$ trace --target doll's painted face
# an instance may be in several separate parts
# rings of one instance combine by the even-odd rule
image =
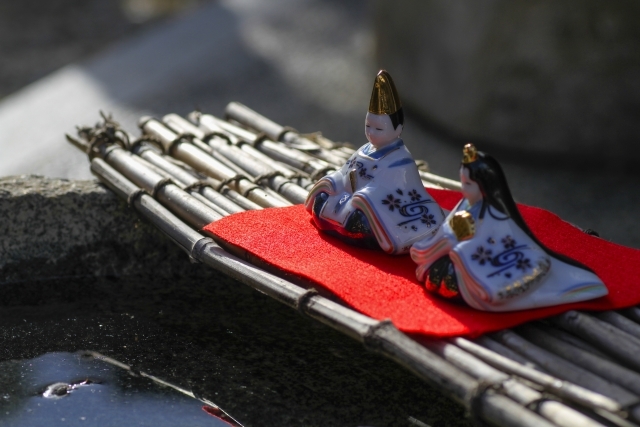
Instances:
[[[378,115],[371,113],[367,113],[365,121],[365,134],[368,140],[376,149],[380,149],[394,141],[399,137],[402,131],[403,125],[400,124],[394,129],[391,119],[388,115]]]
[[[460,170],[460,179],[462,187],[461,190],[463,197],[472,205],[481,200],[482,200],[482,194],[478,184],[469,178],[469,170],[463,166],[462,166]]]

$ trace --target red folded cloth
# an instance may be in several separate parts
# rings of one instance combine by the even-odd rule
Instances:
[[[408,255],[393,257],[382,252],[352,247],[318,231],[311,222],[311,218],[302,205],[285,208],[272,208],[235,214],[210,224],[205,229],[232,244],[242,248],[279,269],[315,282],[318,286],[333,293],[348,305],[368,316],[378,319],[391,319],[398,328],[406,333],[439,337],[452,336],[477,336],[487,332],[508,328],[532,320],[550,316],[572,309],[606,310],[631,306],[640,303],[640,250],[624,247],[587,234],[551,213],[542,209],[523,205],[518,206],[526,222],[540,241],[553,250],[568,255],[593,269],[607,286],[610,295],[596,300],[517,312],[497,313],[478,311],[462,304],[444,300],[427,292],[415,278],[415,265]],[[444,209],[452,209],[461,197],[460,192],[428,189],[430,193]]]

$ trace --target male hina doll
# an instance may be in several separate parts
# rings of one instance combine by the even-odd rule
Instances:
[[[381,70],[376,77],[365,122],[365,134],[369,142],[358,149],[340,169],[320,179],[311,190],[306,202],[306,209],[312,214],[315,225],[322,231],[335,236],[346,242],[357,246],[382,250],[390,254],[400,254],[408,252],[413,243],[431,237],[443,222],[444,212],[424,188],[415,162],[400,136],[403,129],[404,117],[401,102],[392,79],[388,72]]]

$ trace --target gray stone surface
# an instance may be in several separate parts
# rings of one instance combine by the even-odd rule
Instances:
[[[638,114],[640,107],[640,29],[637,24],[640,13],[640,3],[623,0],[606,1],[566,1],[542,0],[531,2],[504,0],[485,0],[475,1],[402,0],[393,2],[377,1],[376,30],[379,63],[388,64],[402,95],[414,110],[458,134],[489,142],[494,148],[527,155],[530,162],[534,154],[543,163],[554,157],[578,161],[586,161],[618,170],[623,166],[633,170],[640,157],[640,152],[635,149],[640,133]]]
[[[183,273],[190,268],[187,255],[181,251],[152,226],[140,220],[137,214],[111,192],[95,180],[78,181],[24,175],[0,178],[0,284],[39,280],[49,280],[62,277],[107,276],[115,277],[134,274],[152,274],[166,277]]]

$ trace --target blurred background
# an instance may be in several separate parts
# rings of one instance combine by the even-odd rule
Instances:
[[[379,68],[386,68],[393,76],[408,114],[403,137],[415,157],[427,160],[433,172],[455,179],[464,142],[471,141],[502,161],[517,201],[546,208],[582,228],[594,228],[605,239],[640,248],[638,177],[640,122],[640,4],[629,0],[596,1],[428,0],[367,1],[363,0],[223,0],[27,0],[0,3],[0,175],[35,174],[74,179],[90,179],[87,159],[64,141],[64,132],[73,133],[75,125],[95,124],[102,109],[136,134],[136,120],[142,115],[186,114],[196,108],[221,116],[226,103],[237,100],[282,124],[307,132],[321,130],[326,137],[359,145],[365,142],[363,124],[374,76]]]

